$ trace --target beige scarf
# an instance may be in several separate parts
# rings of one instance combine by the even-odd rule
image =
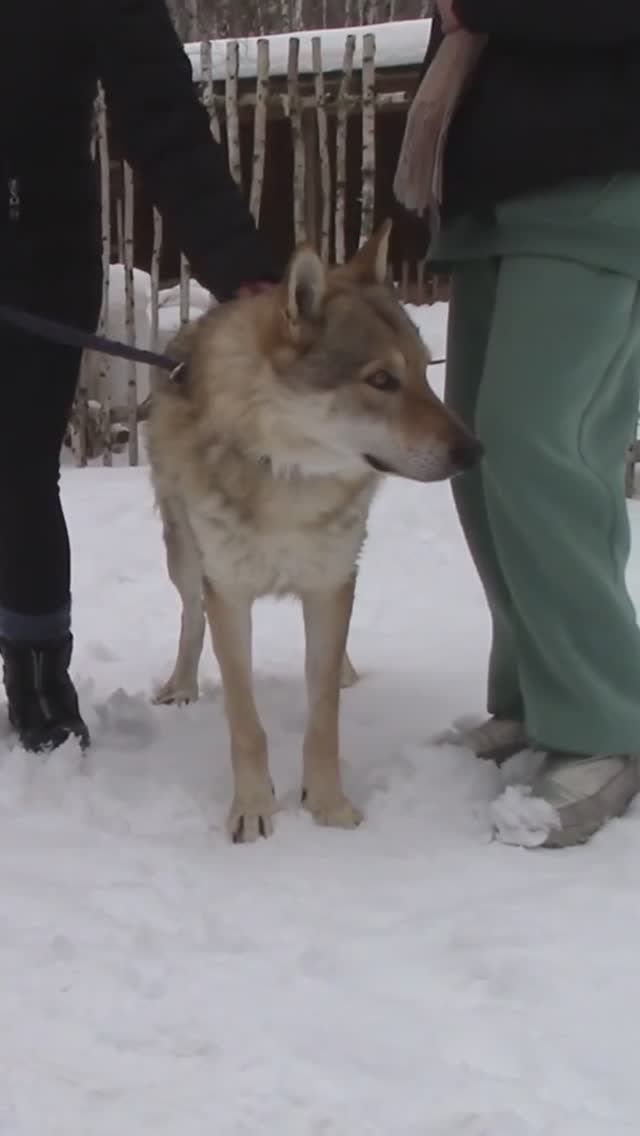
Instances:
[[[442,173],[444,149],[451,120],[466,85],[486,45],[487,37],[459,29],[445,36],[432,62],[423,78],[409,112],[393,187],[396,198],[407,210],[422,216],[429,212],[432,226],[437,226],[442,195]]]

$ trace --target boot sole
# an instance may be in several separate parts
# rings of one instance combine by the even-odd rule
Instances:
[[[608,821],[624,815],[640,791],[640,762],[635,759],[626,764],[614,778],[596,794],[590,798],[567,807],[566,811],[569,817],[575,812],[576,819],[552,831],[540,847],[554,849],[578,846],[586,843],[604,827]],[[563,809],[559,813],[561,821]]]

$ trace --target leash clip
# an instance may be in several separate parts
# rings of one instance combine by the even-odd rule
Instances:
[[[169,381],[177,385],[181,384],[186,376],[186,361],[181,361],[174,366],[169,373]]]

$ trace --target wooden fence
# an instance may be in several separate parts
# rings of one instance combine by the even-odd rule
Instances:
[[[395,90],[377,88],[376,33],[365,31],[363,35],[345,34],[340,72],[325,70],[321,36],[306,37],[305,48],[311,47],[311,73],[300,71],[300,36],[289,37],[286,75],[271,75],[269,39],[258,40],[255,78],[248,82],[240,74],[240,43],[229,40],[224,47],[224,77],[220,78],[219,53],[214,65],[211,41],[200,44],[195,72],[201,97],[208,112],[212,135],[225,148],[232,177],[246,194],[253,218],[268,232],[270,219],[262,215],[270,122],[277,119],[286,122],[292,150],[291,182],[292,188],[292,241],[312,240],[326,263],[341,263],[353,249],[353,234],[348,232],[347,215],[360,211],[356,247],[372,233],[376,218],[376,126],[381,116],[391,113],[406,115],[413,83],[404,82]],[[127,459],[132,466],[139,463],[139,410],[146,393],[138,389],[136,364],[129,364],[125,404],[113,402],[110,359],[93,355],[84,360],[71,426],[74,453],[81,466],[100,456],[104,464],[112,465],[114,449],[126,435]],[[96,103],[94,149],[100,175],[104,288],[99,332],[105,333],[110,325],[110,266],[114,260],[124,264],[126,341],[137,343],[134,274],[136,266],[136,191],[133,171],[125,161],[120,162],[119,192],[114,195],[113,158],[108,109],[102,90]],[[153,209],[150,266],[150,341],[138,345],[159,349],[159,321],[162,261],[165,242],[161,216]],[[398,266],[397,277],[404,296],[418,303],[429,299],[430,285],[421,262],[417,266],[405,261]],[[347,201],[347,162],[354,162],[353,133],[349,127],[354,116],[360,120],[357,200]],[[183,255],[179,263],[180,321],[189,319],[191,285],[189,267]],[[248,178],[244,181],[240,123],[250,118],[253,139]]]
[[[247,194],[250,210],[257,224],[264,220],[262,213],[270,118],[278,115],[288,123],[292,150],[292,225],[295,242],[312,239],[326,263],[342,263],[347,255],[347,168],[349,121],[355,113],[361,119],[358,244],[367,239],[374,227],[376,199],[376,124],[380,115],[393,111],[405,114],[412,94],[409,85],[379,91],[377,81],[375,32],[364,32],[356,82],[356,37],[352,33],[345,36],[341,72],[324,71],[322,37],[311,37],[312,75],[303,81],[300,71],[300,37],[289,37],[286,76],[274,82],[270,72],[270,40],[259,39],[252,91],[240,79],[240,47],[237,41],[226,42],[224,79],[215,78],[210,40],[202,43],[199,50],[199,89],[209,117],[213,137],[225,147],[232,176]],[[128,365],[126,404],[113,405],[109,358],[88,356],[84,361],[69,434],[78,465],[97,458],[111,466],[114,450],[125,446],[129,465],[139,464],[140,395],[135,364]],[[122,163],[122,201],[113,202],[108,109],[101,91],[96,104],[94,147],[100,172],[104,287],[100,332],[108,330],[110,310],[109,268],[114,256],[124,265],[126,340],[136,344],[135,269],[135,189],[133,172],[126,162]],[[163,230],[161,217],[154,209],[150,270],[150,341],[138,344],[158,350]],[[412,280],[409,260],[403,259],[395,275],[401,297],[419,303],[432,302],[436,295],[420,261]],[[249,185],[244,184],[240,136],[241,117],[249,113],[253,127]],[[187,261],[181,256],[179,267],[180,322],[189,320],[191,281]],[[626,471],[626,491],[631,497],[640,448],[637,442],[629,448]]]

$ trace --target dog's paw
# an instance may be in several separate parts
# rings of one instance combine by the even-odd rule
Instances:
[[[181,683],[176,682],[172,677],[158,688],[153,697],[152,701],[154,705],[185,705],[198,700],[199,692],[197,684]]]
[[[364,819],[363,813],[352,804],[344,794],[327,795],[303,790],[302,797],[302,802],[305,809],[310,812],[315,822],[321,826],[351,829],[358,827]]]
[[[229,837],[234,844],[256,842],[259,838],[267,838],[273,835],[274,829],[273,817],[277,808],[274,796],[272,794],[260,800],[253,799],[249,801],[238,799],[234,801],[227,820],[227,830]]]

